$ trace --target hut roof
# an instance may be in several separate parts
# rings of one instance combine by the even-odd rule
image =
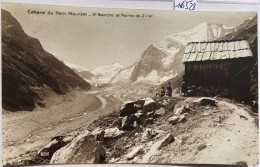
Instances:
[[[238,58],[249,57],[253,56],[248,43],[246,40],[235,40],[231,41],[222,41],[202,42],[192,42],[187,44],[184,55],[182,61],[183,63],[187,62],[206,61],[218,60],[229,59],[233,59]]]

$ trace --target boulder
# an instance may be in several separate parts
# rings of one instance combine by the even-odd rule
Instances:
[[[126,157],[128,160],[132,159],[136,156],[143,151],[143,146],[137,146],[139,147],[135,147],[131,152],[126,155]]]
[[[38,151],[37,155],[42,158],[47,159],[51,159],[51,158],[55,152],[66,145],[73,140],[73,137],[71,136],[63,137],[65,136],[58,136],[54,138],[53,137],[52,141],[45,146],[41,149]]]
[[[129,121],[131,123],[133,123],[139,119],[133,114],[131,116],[130,114]]]
[[[142,99],[137,99],[139,100],[135,102],[138,104],[141,104],[143,106],[145,102],[145,98],[140,98]]]
[[[137,121],[134,121],[133,126],[135,128],[139,127],[138,126],[138,125]]]
[[[129,129],[133,128],[131,125],[130,123],[129,125],[128,116],[126,116],[122,118],[121,127],[121,129],[125,130],[129,130],[127,129],[131,128]]]
[[[174,141],[174,138],[172,134],[170,133],[157,143],[158,145],[158,149],[160,149],[160,148],[165,146]]]
[[[122,119],[122,124],[121,129],[126,130],[133,130],[135,128],[134,125],[135,120],[136,122],[140,120],[133,114],[131,115],[128,117],[127,116]]]
[[[78,164],[85,163],[83,164],[90,163],[101,163],[105,158],[105,150],[103,147],[102,142],[98,141],[96,141],[96,139],[95,135],[91,134],[88,132],[83,132],[83,133],[79,135],[73,140],[68,144],[60,149],[54,153],[51,159],[50,163],[53,164]]]
[[[122,135],[123,133],[124,135],[124,131],[118,129],[118,127],[110,128],[106,128],[108,129],[102,130],[102,129],[98,127],[98,128],[95,129],[91,134],[95,135],[96,137],[97,135],[97,140],[103,142],[104,140],[102,139],[102,135],[105,138],[116,138]]]
[[[202,143],[197,146],[198,151],[200,151],[206,148],[208,146],[204,143]]]
[[[123,120],[119,119],[115,119],[117,120],[114,120],[112,124],[111,123],[110,127],[120,127],[121,125],[121,121]]]
[[[123,133],[124,135],[124,131],[120,130],[116,127],[114,128],[105,129],[105,133],[104,137],[107,138],[116,138],[122,135]]]
[[[143,107],[141,104],[137,103],[135,103],[133,107],[138,111],[138,110],[142,110],[142,106]]]
[[[143,124],[145,121],[145,117],[146,117],[144,113],[138,112],[134,114],[138,119],[137,122],[139,124]]]
[[[45,146],[40,150],[38,151],[37,155],[42,158],[46,159],[50,159],[54,153],[55,152],[63,146],[60,146],[59,141],[55,139],[56,140],[53,140]]]
[[[146,113],[142,110],[139,110],[135,113]]]
[[[96,136],[96,140],[102,142],[100,143],[104,143],[105,139],[104,141],[105,135],[105,131],[104,130],[100,130],[102,131]]]
[[[153,124],[153,118],[149,118],[145,120],[144,125],[145,126]]]
[[[144,155],[143,155],[141,163],[145,163],[149,162],[150,158],[154,155],[158,154],[159,149],[167,145],[172,142],[174,142],[174,138],[172,134],[168,134],[167,136],[160,140],[156,142],[149,146],[150,148],[150,150]]]
[[[168,121],[172,124],[176,124],[178,121],[179,116],[173,116],[169,118]]]
[[[160,109],[155,111],[154,116],[156,118],[161,116],[165,114],[165,109],[164,108],[160,108]]]
[[[211,106],[215,106],[216,108],[217,104],[217,101],[213,98],[207,97],[204,97],[200,98],[196,100],[193,101],[193,103],[198,104],[200,106],[207,106],[207,105]]]
[[[127,101],[122,104],[120,111],[120,116],[130,116],[131,114],[135,114],[137,111],[142,110],[145,102],[145,99],[140,99],[136,101]]]
[[[169,104],[170,103],[166,100],[163,100],[162,105],[165,106]]]
[[[183,114],[178,117],[178,122],[181,122],[185,120],[186,119],[186,115],[187,113]]]
[[[191,110],[189,105],[184,105],[180,107],[175,109],[174,110],[175,115],[181,115],[190,111]]]
[[[158,135],[158,132],[153,130],[150,128],[146,128],[143,134],[142,135],[142,140],[144,140],[151,139],[157,135]]]
[[[146,118],[153,118],[155,113],[155,111],[150,112],[146,113]]]
[[[157,104],[152,98],[149,97],[145,99],[145,102],[143,107],[143,111],[148,112],[154,111],[158,109],[158,105]]]
[[[124,102],[121,107],[120,110],[120,116],[124,117],[125,116],[130,116],[132,114],[136,113],[136,111],[140,110],[136,108],[135,103],[136,102],[130,101],[126,101],[128,102]]]

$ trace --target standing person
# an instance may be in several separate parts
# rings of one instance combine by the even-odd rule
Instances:
[[[168,85],[166,89],[167,89],[166,94],[167,96],[171,97],[172,95],[172,89],[171,84],[172,83],[168,82]]]
[[[163,97],[165,95],[165,91],[163,86],[162,85],[160,92],[160,97]]]
[[[181,87],[181,91],[184,95],[185,97],[187,93],[187,85],[185,81],[183,81]]]

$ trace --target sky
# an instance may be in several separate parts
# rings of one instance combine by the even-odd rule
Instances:
[[[28,35],[39,39],[45,50],[65,61],[76,64],[91,69],[118,61],[124,66],[128,66],[133,64],[152,43],[157,43],[173,33],[182,32],[190,29],[203,22],[207,22],[221,24],[232,27],[241,24],[245,19],[252,18],[257,14],[254,12],[194,12],[151,10],[115,9],[76,7],[41,5],[24,4],[6,3],[2,3],[2,8],[10,12],[20,23],[25,31]],[[146,15],[151,17],[140,18],[134,17],[116,17],[115,14],[136,15]],[[80,13],[85,13],[92,16],[71,16],[67,12]],[[113,14],[114,17],[97,16],[93,16],[93,13]],[[46,14],[29,14],[28,10],[33,11],[44,11]],[[56,15],[56,11],[67,14],[68,15]],[[53,12],[53,15],[47,15],[49,11]]]

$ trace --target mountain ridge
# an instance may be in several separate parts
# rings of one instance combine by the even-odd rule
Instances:
[[[37,106],[44,107],[45,105],[43,101],[46,94],[45,86],[49,87],[49,90],[54,92],[59,95],[65,94],[76,88],[88,90],[91,88],[90,84],[85,81],[55,57],[51,54],[44,50],[39,40],[28,36],[24,31],[20,23],[7,11],[2,9],[1,11],[2,15],[2,88],[2,105],[3,109],[10,111],[24,110],[31,111]]]

